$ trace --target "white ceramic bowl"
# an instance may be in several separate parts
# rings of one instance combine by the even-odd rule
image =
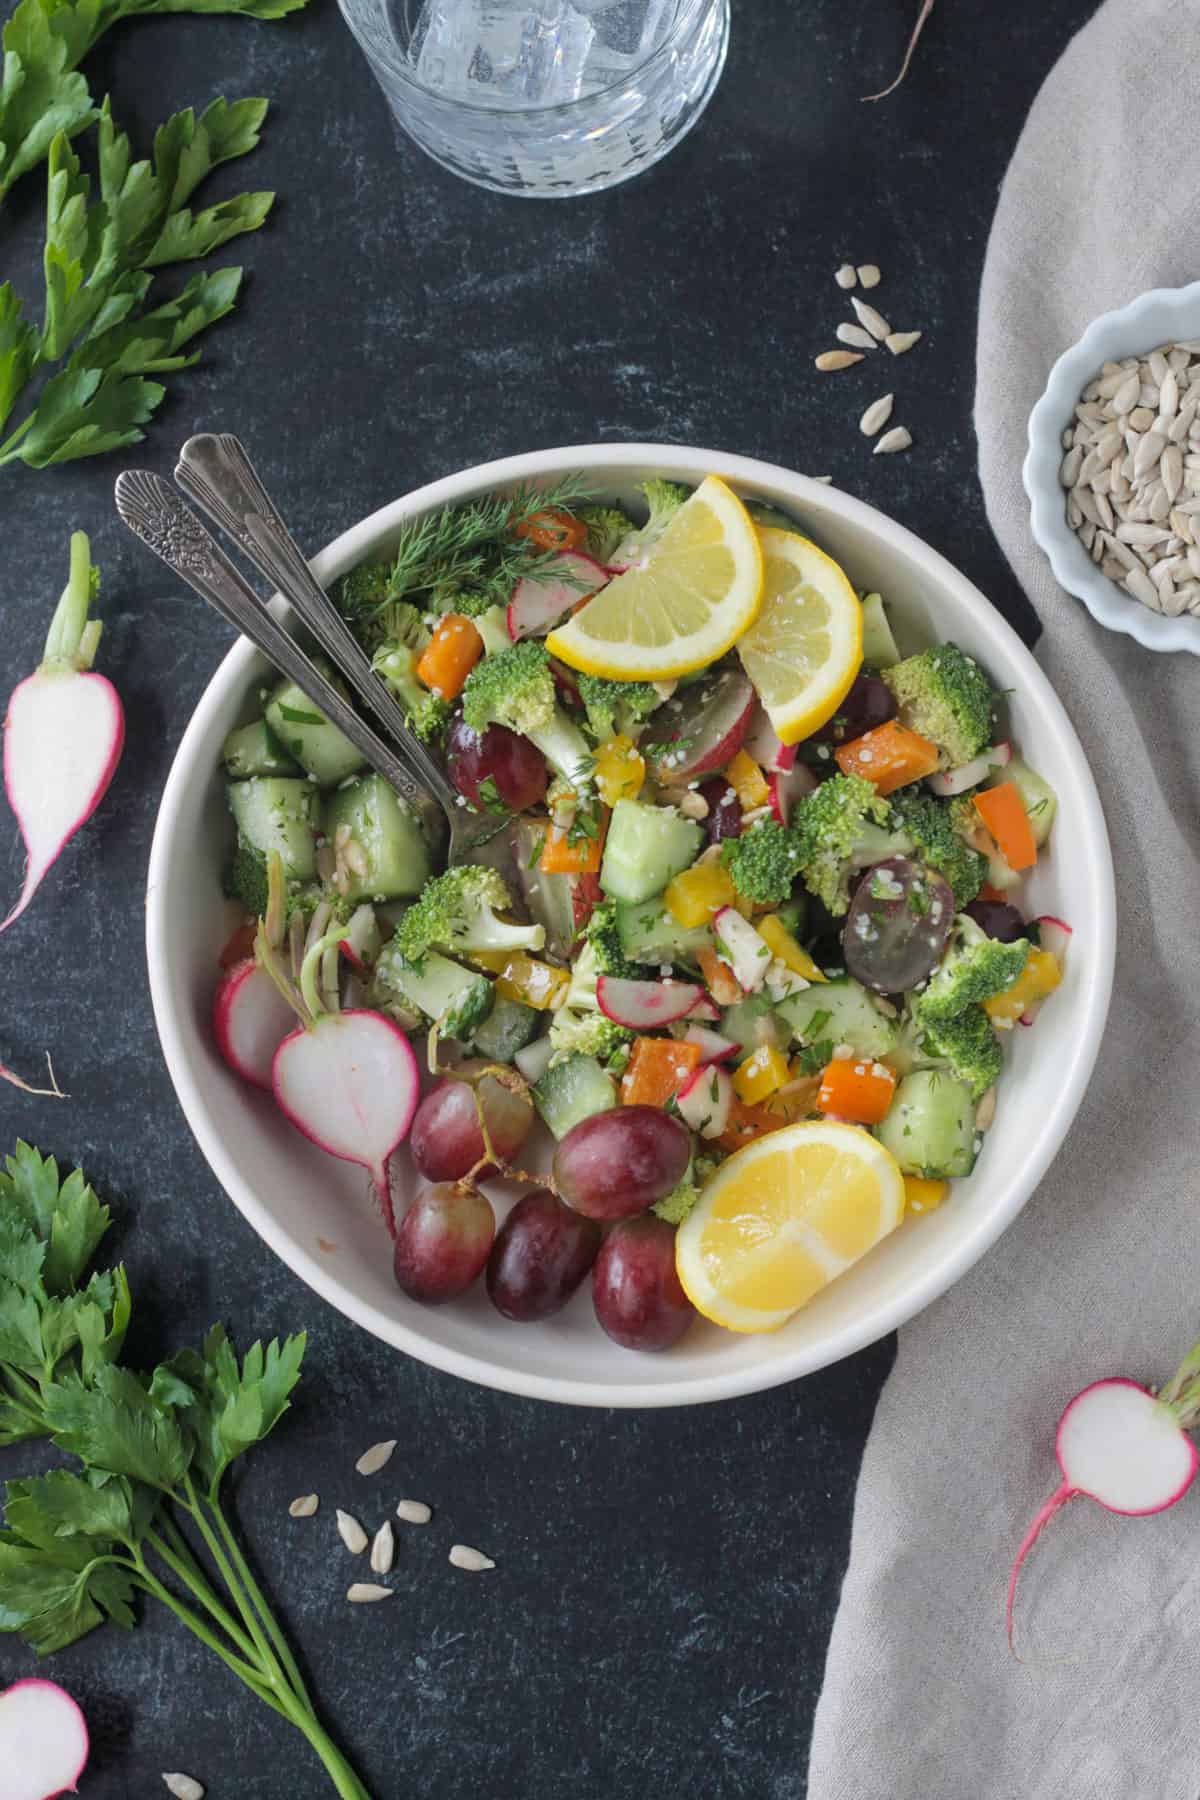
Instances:
[[[1046,554],[1059,585],[1080,599],[1099,624],[1131,636],[1149,650],[1200,652],[1200,619],[1186,614],[1173,619],[1160,615],[1131,598],[1096,566],[1066,519],[1065,494],[1059,480],[1063,432],[1074,420],[1074,408],[1082,392],[1105,361],[1145,354],[1165,342],[1200,339],[1200,284],[1149,291],[1125,307],[1100,316],[1054,364],[1044,392],[1030,416],[1023,482],[1031,504],[1031,525],[1034,538]]]
[[[579,468],[615,500],[632,499],[634,484],[651,472],[695,483],[708,471],[721,471],[746,496],[773,502],[797,515],[859,584],[885,592],[904,650],[951,638],[977,656],[1009,698],[1012,733],[1031,762],[1054,783],[1061,803],[1051,851],[1035,873],[1029,897],[1034,911],[1059,914],[1076,927],[1065,982],[1032,1031],[1015,1031],[996,1118],[975,1172],[938,1213],[908,1223],[775,1335],[739,1338],[699,1320],[680,1345],[665,1355],[636,1355],[612,1345],[593,1320],[587,1284],[560,1316],[536,1326],[516,1327],[494,1312],[481,1289],[454,1305],[424,1310],[401,1295],[393,1283],[388,1240],[367,1202],[361,1171],[323,1155],[289,1126],[267,1096],[240,1084],[219,1058],[208,1027],[217,956],[230,925],[218,878],[228,839],[218,751],[265,667],[251,646],[241,642],[225,657],[187,727],[164,792],[148,871],[147,938],[153,1005],[166,1060],[187,1119],[217,1178],[258,1234],[315,1291],[383,1340],[442,1369],[512,1392],[572,1403],[639,1406],[707,1401],[766,1388],[823,1367],[882,1336],[926,1306],[975,1262],[1013,1219],[1037,1185],[1071,1124],[1093,1064],[1107,1009],[1113,964],[1114,906],[1110,853],[1097,793],[1074,731],[1047,680],[1013,631],[975,588],[919,539],[857,500],[778,467],[715,451],[641,445],[575,447],[539,452],[467,470],[402,498],[345,532],[315,559],[315,573],[326,584],[366,556],[384,551],[403,518],[520,480],[539,480]]]

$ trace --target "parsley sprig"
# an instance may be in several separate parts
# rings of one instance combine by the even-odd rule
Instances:
[[[342,1800],[367,1800],[366,1789],[320,1723],[297,1663],[222,1508],[219,1489],[231,1462],[269,1434],[287,1408],[304,1355],[305,1334],[253,1345],[240,1361],[220,1324],[211,1329],[198,1349],[183,1350],[147,1374],[124,1367],[120,1360],[132,1305],[123,1267],[87,1274],[111,1216],[78,1170],[61,1180],[55,1160],[20,1142],[0,1173],[0,1445],[47,1436],[81,1465],[7,1482],[0,1542],[0,1630],[20,1633],[41,1656],[64,1647],[107,1620],[129,1630],[135,1624],[133,1602],[140,1593],[158,1598],[262,1700],[308,1738]]]

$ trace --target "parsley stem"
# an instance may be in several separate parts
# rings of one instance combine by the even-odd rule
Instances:
[[[269,1634],[293,1688],[299,1697],[311,1708],[312,1703],[299,1668],[284,1634],[265,1599],[236,1537],[216,1499],[210,1496],[209,1503],[241,1581]]]
[[[262,1672],[235,1655],[186,1604],[165,1587],[148,1567],[139,1552],[134,1551],[134,1560],[127,1562],[137,1581],[145,1591],[165,1604],[195,1636],[214,1652],[251,1690],[255,1695],[283,1717],[294,1722],[292,1713],[280,1697],[275,1694]]]
[[[183,1476],[183,1496],[179,1500],[194,1520],[253,1641],[262,1667],[262,1672],[277,1692],[287,1687],[287,1679],[225,1554],[220,1541],[205,1517],[197,1492],[189,1474]]]
[[[208,1613],[246,1657],[254,1658],[257,1653],[253,1642],[216,1596],[182,1535],[170,1520],[164,1517],[161,1522],[163,1536],[153,1531],[147,1531],[144,1540],[181,1581],[192,1591]]]

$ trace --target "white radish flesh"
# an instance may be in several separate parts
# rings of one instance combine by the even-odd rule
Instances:
[[[774,819],[785,826],[789,823],[792,812],[798,800],[815,791],[818,783],[813,771],[805,764],[796,764],[791,769],[771,774],[769,778],[771,808]]]
[[[320,1015],[312,1026],[295,1031],[277,1047],[272,1065],[272,1086],[278,1106],[298,1129],[329,1154],[365,1167],[390,1233],[396,1231],[388,1170],[389,1157],[407,1136],[419,1099],[419,1075],[413,1051],[402,1030],[384,1015],[367,1009]]]
[[[226,972],[217,988],[213,1006],[213,1030],[219,1050],[230,1067],[246,1081],[271,1091],[273,1057],[283,1039],[296,1028],[296,1014],[277,986],[253,958],[245,959]]]
[[[738,1043],[700,1025],[689,1023],[684,1033],[683,1041],[697,1044],[701,1051],[701,1062],[699,1066],[703,1067],[711,1063],[725,1060],[739,1048]]]
[[[756,708],[744,741],[744,747],[755,762],[767,772],[786,772],[794,767],[797,755],[797,745],[783,745],[760,702]]]
[[[1093,1499],[1110,1512],[1127,1516],[1144,1516],[1165,1510],[1181,1498],[1195,1478],[1200,1457],[1172,1409],[1140,1385],[1122,1376],[1096,1381],[1073,1398],[1060,1418],[1054,1451],[1063,1477],[1059,1486],[1039,1510],[1020,1545],[1010,1571],[1006,1611],[1008,1638],[1012,1644],[1014,1599],[1021,1566],[1047,1523],[1066,1502],[1080,1494]]]
[[[677,1090],[675,1098],[681,1116],[688,1125],[706,1139],[719,1138],[726,1128],[733,1100],[732,1082],[725,1070],[713,1064],[699,1066],[691,1072]]]
[[[713,921],[720,956],[730,967],[735,978],[744,991],[753,992],[763,985],[772,959],[770,947],[749,922],[734,907],[726,906],[716,911]]]
[[[926,778],[928,787],[939,797],[955,797],[984,781],[999,768],[1005,767],[1011,761],[1013,752],[1010,742],[1003,742],[985,750],[969,762],[956,769],[936,772]]]
[[[607,584],[609,575],[605,567],[586,554],[578,552],[563,552],[550,563],[539,577],[523,576],[514,589],[507,611],[507,629],[513,642],[531,636],[544,636],[563,614]]]
[[[1040,947],[1053,955],[1061,968],[1064,964],[1066,956],[1074,931],[1065,921],[1050,915],[1043,915],[1036,920],[1039,930]]]
[[[693,984],[667,981],[655,982],[602,975],[597,980],[597,1002],[602,1013],[616,1023],[642,1031],[665,1025],[689,1015],[702,996],[701,990]]]
[[[687,1016],[692,1021],[703,1024],[714,1024],[719,1023],[721,1016],[721,1010],[707,994],[702,992]]]
[[[375,963],[382,947],[382,938],[373,907],[367,903],[356,909],[349,920],[339,946],[341,952],[359,972],[369,970]]]
[[[40,1679],[29,1679],[18,1682],[0,1694],[0,1784],[5,1800],[52,1800],[53,1796],[76,1792],[89,1755],[89,1736],[83,1714],[74,1700],[58,1684]]]

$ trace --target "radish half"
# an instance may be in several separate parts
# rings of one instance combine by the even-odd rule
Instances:
[[[604,566],[584,553],[572,551],[561,553],[548,563],[540,576],[523,576],[514,588],[507,611],[507,625],[509,636],[514,642],[529,636],[544,636],[563,614],[607,584],[610,575]]]
[[[772,773],[769,777],[770,803],[773,817],[778,823],[787,826],[794,807],[798,800],[815,791],[818,783],[814,772],[806,764],[796,764],[789,769]]]
[[[754,713],[744,741],[744,747],[752,758],[767,772],[786,772],[795,766],[798,750],[798,745],[784,745],[775,731],[768,716],[760,703]]]
[[[1179,1409],[1167,1397],[1180,1383],[1190,1364],[1186,1363],[1175,1380],[1157,1399],[1149,1390],[1125,1376],[1096,1381],[1074,1397],[1060,1416],[1054,1449],[1063,1480],[1035,1516],[1020,1545],[1010,1571],[1006,1608],[1006,1623],[1010,1647],[1013,1640],[1013,1610],[1018,1577],[1028,1553],[1050,1519],[1068,1501],[1080,1495],[1090,1497],[1115,1515],[1144,1516],[1165,1510],[1179,1500],[1193,1482],[1200,1460],[1182,1421],[1193,1417],[1189,1408]]]
[[[74,1700],[58,1685],[45,1679],[24,1679],[0,1693],[0,1788],[5,1800],[52,1800],[53,1796],[76,1792],[89,1755],[89,1737],[84,1715]]]
[[[86,534],[72,533],[69,580],[54,615],[39,668],[17,686],[10,699],[4,726],[4,786],[26,849],[26,871],[20,897],[0,926],[3,932],[20,917],[62,849],[95,810],[112,780],[124,743],[124,713],[113,684],[89,669],[101,635],[99,623],[88,620],[94,573]]]
[[[734,976],[744,991],[753,992],[764,984],[772,958],[771,949],[754,927],[732,905],[718,908],[713,918],[713,926],[717,937],[718,953],[731,969]]]
[[[689,1015],[702,996],[702,990],[694,984],[670,981],[656,982],[602,975],[597,979],[597,1002],[602,1013],[616,1023],[642,1031],[665,1025]]]
[[[696,1067],[679,1086],[675,1098],[681,1116],[688,1125],[706,1139],[719,1138],[727,1126],[733,1099],[732,1083],[727,1071],[713,1064]]]
[[[736,1042],[698,1024],[689,1023],[683,1037],[683,1041],[696,1044],[701,1050],[701,1069],[711,1063],[725,1060],[740,1047]]]
[[[1074,930],[1064,921],[1052,915],[1044,915],[1035,920],[1039,930],[1040,947],[1053,955],[1061,967],[1064,963]]]
[[[245,1080],[270,1092],[272,1088],[272,1063],[279,1044],[296,1026],[296,1011],[264,969],[251,956],[228,971],[218,985],[213,1002],[213,1030],[219,1050],[230,1067]]]

